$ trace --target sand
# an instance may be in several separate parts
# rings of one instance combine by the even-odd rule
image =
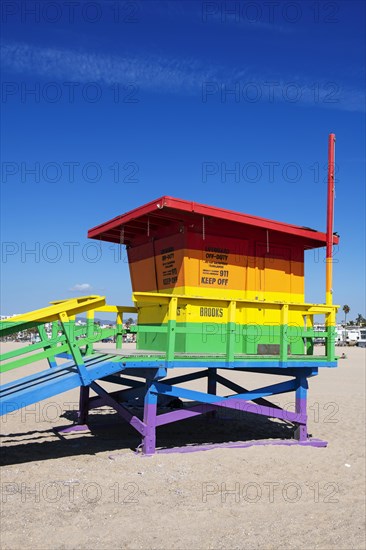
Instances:
[[[134,432],[108,408],[91,414],[89,433],[59,437],[53,428],[71,424],[77,407],[78,391],[72,391],[1,418],[2,463],[1,476],[2,502],[1,549],[255,549],[362,549],[366,547],[364,526],[365,502],[364,422],[365,418],[365,350],[357,348],[337,348],[339,352],[345,351],[349,358],[339,361],[339,369],[321,369],[320,375],[310,381],[309,408],[309,431],[314,436],[328,441],[327,449],[273,446],[238,449],[221,449],[183,454],[159,454],[152,457],[137,456],[132,449],[140,442]],[[217,418],[203,417],[162,428],[158,433],[158,445],[183,445],[191,443],[249,440],[255,437],[280,437],[289,431],[283,423],[271,421],[251,415],[225,412]],[[271,377],[232,373],[231,378],[250,388],[270,381]],[[289,394],[274,400],[291,408]],[[6,373],[3,383],[19,375],[19,371]],[[201,390],[203,382],[196,381],[194,387]],[[23,375],[31,370],[22,368]],[[7,343],[4,348],[16,345]]]

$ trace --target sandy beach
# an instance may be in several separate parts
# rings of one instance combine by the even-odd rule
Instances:
[[[351,549],[364,550],[365,546],[365,442],[364,438],[365,404],[365,350],[357,348],[336,348],[339,356],[344,350],[348,358],[340,360],[338,369],[321,369],[318,377],[310,380],[308,415],[310,434],[328,441],[328,448],[272,446],[231,449],[220,448],[204,452],[160,454],[150,457],[137,456],[133,450],[140,442],[135,432],[107,407],[90,414],[90,432],[58,436],[54,428],[71,425],[77,409],[78,391],[71,391],[1,418],[2,463],[1,474],[2,503],[1,520],[1,548],[14,550],[22,548],[43,549],[288,549]],[[255,437],[272,438],[288,436],[289,428],[284,424],[243,413],[225,412],[213,419],[209,415],[158,429],[158,446],[249,440]],[[231,372],[230,377],[249,388],[272,378]],[[38,365],[2,375],[5,382],[39,369]],[[292,396],[286,395],[276,401],[290,408]],[[5,343],[4,351],[18,344]],[[194,388],[200,390],[202,381],[196,381]]]

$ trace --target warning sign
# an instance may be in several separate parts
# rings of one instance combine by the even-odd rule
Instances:
[[[161,255],[161,271],[160,269],[161,277],[161,286],[169,286],[177,282],[177,267],[176,262],[175,251],[174,247],[168,247],[160,251]]]
[[[229,263],[230,251],[228,248],[222,248],[207,246],[203,251],[203,258],[200,264],[200,286],[208,286],[229,287],[230,275],[230,267]]]

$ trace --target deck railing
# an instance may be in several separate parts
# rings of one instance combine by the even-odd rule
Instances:
[[[290,354],[289,349],[290,336],[288,337],[289,318],[293,312],[301,315],[303,326],[299,328],[298,337],[304,341],[304,357],[313,355],[314,339],[320,337],[325,339],[325,355],[322,359],[331,362],[335,362],[335,318],[337,306],[320,304],[288,303],[238,299],[215,299],[198,296],[176,295],[142,292],[133,294],[134,300],[139,307],[106,305],[104,297],[92,296],[53,302],[51,306],[0,322],[0,337],[34,328],[39,334],[39,341],[11,351],[3,353],[0,357],[2,364],[0,373],[47,358],[50,367],[56,366],[56,357],[62,354],[71,356],[77,365],[82,369],[83,357],[93,354],[93,345],[103,339],[112,337],[116,345],[116,349],[121,349],[123,344],[123,336],[127,331],[123,327],[123,313],[138,313],[140,306],[165,306],[167,313],[167,323],[148,327],[144,325],[140,330],[166,334],[165,349],[161,350],[160,356],[170,362],[189,354],[176,353],[176,334],[189,333],[193,327],[177,325],[177,310],[183,304],[199,302],[222,307],[227,309],[227,323],[219,327],[224,327],[226,344],[225,353],[219,355],[224,362],[231,363],[245,356],[254,360],[260,356],[252,348],[238,354],[235,347],[238,334],[237,311],[255,309],[278,311],[279,317],[279,353],[275,356],[284,363],[303,356]],[[95,315],[102,312],[116,314],[116,327],[102,329],[95,324]],[[314,316],[324,315],[326,329],[322,332],[314,331]],[[75,325],[75,315],[86,312],[87,321],[85,326]],[[52,323],[51,336],[46,330],[46,323]],[[139,325],[135,330],[139,333]]]
[[[135,292],[133,298],[138,307],[155,306],[165,306],[167,310],[167,323],[160,326],[154,325],[149,327],[145,325],[142,330],[166,334],[166,359],[171,362],[176,356],[176,336],[180,333],[189,333],[192,327],[187,326],[177,327],[177,309],[182,305],[207,302],[210,306],[227,308],[227,323],[219,325],[224,327],[226,344],[225,361],[232,362],[240,355],[235,350],[235,341],[240,330],[240,325],[237,321],[237,309],[256,310],[273,310],[278,311],[280,321],[278,325],[280,331],[278,356],[280,361],[285,362],[289,360],[289,343],[292,337],[288,335],[289,318],[292,313],[300,315],[302,319],[302,326],[298,326],[298,337],[304,341],[304,355],[313,355],[314,340],[319,337],[325,339],[325,359],[331,362],[335,360],[335,319],[338,306],[320,304],[275,302],[268,301],[241,299],[214,299],[210,297],[165,294],[161,293]],[[320,332],[314,330],[314,316],[324,316],[325,331]],[[252,356],[258,353],[251,351]],[[252,324],[253,330],[256,325]]]

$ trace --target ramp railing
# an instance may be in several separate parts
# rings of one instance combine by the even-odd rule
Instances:
[[[88,380],[83,358],[93,353],[93,344],[103,339],[111,337],[115,339],[117,348],[122,348],[123,334],[127,331],[123,327],[123,313],[135,313],[137,308],[126,306],[114,306],[106,305],[104,297],[94,295],[52,302],[50,306],[4,320],[0,322],[0,338],[5,338],[15,334],[24,335],[25,331],[36,331],[38,340],[30,344],[26,343],[22,347],[0,354],[0,372],[4,372],[45,359],[47,360],[51,368],[57,366],[56,357],[61,356],[73,359],[78,368],[82,380],[87,384]],[[98,312],[116,313],[116,327],[102,328],[96,324],[94,315]],[[79,326],[75,324],[75,316],[86,312],[87,321],[85,326]]]

